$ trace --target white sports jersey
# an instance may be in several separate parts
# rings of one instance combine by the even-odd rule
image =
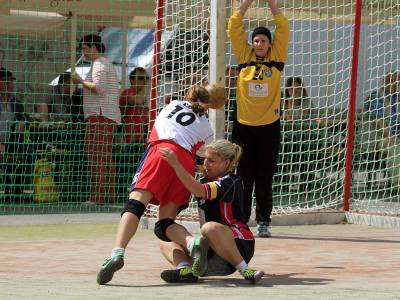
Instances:
[[[198,151],[202,146],[210,143],[213,139],[213,131],[206,115],[201,116],[201,117],[192,111],[191,103],[187,101],[182,101],[174,100],[164,108],[162,110],[157,117],[150,134],[148,142],[153,142],[161,140],[171,140],[182,147],[186,149],[194,155],[197,153],[198,156],[204,156],[204,151]]]

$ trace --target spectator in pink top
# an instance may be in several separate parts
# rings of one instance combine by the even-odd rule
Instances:
[[[103,56],[105,48],[100,36],[95,34],[91,34],[83,37],[80,42],[85,59],[92,62],[91,68],[85,80],[76,74],[74,74],[73,79],[74,83],[81,84],[84,90],[83,103],[84,116],[87,121],[87,125],[85,137],[85,146],[91,173],[91,193],[89,203],[94,204],[113,203],[115,200],[115,168],[112,156],[112,146],[114,133],[117,124],[121,122],[121,115],[119,105],[119,92],[117,74],[115,68],[108,59]]]

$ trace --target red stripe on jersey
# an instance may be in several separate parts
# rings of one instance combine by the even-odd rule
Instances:
[[[205,195],[203,199],[207,200],[210,199],[211,192],[210,190],[210,186],[207,184],[202,184],[203,189],[205,193]]]
[[[198,151],[205,143],[204,141],[200,141],[198,142],[192,146],[192,155],[195,156]]]
[[[216,183],[217,182],[211,182],[203,184],[202,185],[203,189],[205,193],[204,200],[212,200],[216,198],[217,196],[218,191],[218,187]]]
[[[153,128],[150,133],[148,139],[148,143],[151,142],[153,142],[159,140],[158,132],[157,131],[154,127],[153,125]]]
[[[232,231],[234,237],[246,240],[253,240],[254,238],[253,234],[252,233],[245,224],[242,223],[238,221],[233,218],[233,212],[232,205],[233,204],[222,201],[220,203],[220,213],[225,225],[229,226]]]

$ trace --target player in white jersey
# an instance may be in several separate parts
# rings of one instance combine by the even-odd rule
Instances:
[[[162,140],[171,140],[194,155],[195,155],[201,146],[205,143],[209,143],[213,138],[213,132],[209,123],[208,119],[205,115],[197,116],[193,111],[191,102],[174,100],[162,110],[156,119],[155,123],[149,138],[149,143],[153,143]]]
[[[179,161],[190,174],[195,175],[195,156],[200,147],[211,142],[213,138],[213,131],[207,118],[206,113],[210,105],[210,93],[202,86],[193,86],[188,92],[184,101],[173,101],[162,110],[156,119],[149,138],[147,147],[133,180],[128,202],[124,207],[111,257],[105,260],[98,274],[97,279],[98,284],[105,284],[111,280],[115,272],[124,266],[124,252],[131,238],[135,235],[140,219],[149,203],[159,204],[158,220],[155,225],[154,231],[157,237],[164,241],[173,241],[188,250],[194,261],[205,255],[208,247],[207,242],[204,238],[194,238],[185,228],[174,221],[179,212],[187,207],[189,203],[190,194],[169,164],[161,158],[159,148],[169,148],[177,154]]]

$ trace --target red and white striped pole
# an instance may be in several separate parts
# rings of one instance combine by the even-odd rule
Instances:
[[[161,41],[163,26],[163,20],[164,0],[158,0],[156,10],[156,17],[157,17],[155,26],[154,39],[153,60],[151,80],[151,90],[150,107],[150,111],[149,130],[151,130],[157,115],[157,96],[158,78],[161,50]]]
[[[355,118],[356,106],[356,95],[357,91],[359,51],[360,41],[361,22],[362,8],[362,0],[356,0],[355,7],[354,38],[353,39],[352,63],[351,76],[351,81],[349,101],[349,109],[347,119],[347,145],[346,149],[345,170],[344,188],[343,201],[343,210],[348,212],[349,208],[349,202],[351,194],[352,176],[353,151],[354,139]]]

